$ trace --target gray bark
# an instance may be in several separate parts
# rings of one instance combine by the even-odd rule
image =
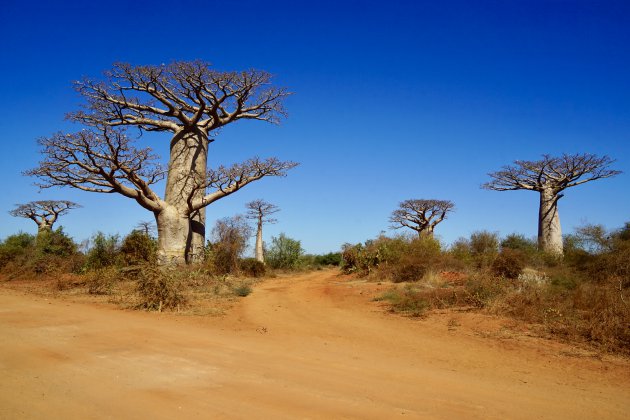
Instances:
[[[198,132],[183,132],[175,135],[171,142],[169,165],[165,195],[165,201],[176,209],[179,215],[185,215],[188,221],[186,225],[187,233],[186,246],[182,253],[185,261],[191,263],[203,261],[205,241],[205,209],[191,211],[192,200],[199,200],[204,197],[206,190],[200,186],[205,185],[207,166],[208,142],[206,134]],[[160,233],[160,218],[156,218]]]
[[[257,231],[255,249],[255,256],[256,260],[264,264],[263,242],[262,235],[262,230],[263,224],[262,215],[260,215],[257,225]]]
[[[545,188],[540,191],[539,221],[538,226],[538,240],[539,248],[548,253],[561,256],[563,253],[563,245],[561,228],[558,210],[558,200],[563,196],[550,188]]]
[[[190,239],[189,218],[187,214],[181,212],[174,206],[167,206],[162,210],[155,213],[156,223],[158,227],[158,247],[157,256],[159,265],[180,265],[186,263],[186,251],[189,247]]]

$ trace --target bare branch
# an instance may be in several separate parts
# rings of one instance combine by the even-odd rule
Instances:
[[[112,70],[105,73],[105,81],[86,79],[75,83],[76,90],[88,101],[84,111],[70,114],[71,119],[91,125],[105,124],[110,126],[131,125],[149,131],[167,131],[176,132],[194,127],[204,130],[206,134],[238,119],[254,119],[276,123],[286,114],[281,102],[290,93],[283,89],[270,86],[272,76],[265,72],[254,70],[239,72],[221,72],[212,69],[209,63],[201,61],[173,62],[167,65],[153,66],[135,66],[125,63],[114,63]]]
[[[49,138],[43,138],[39,140],[44,158],[37,168],[27,171],[26,175],[35,176],[42,180],[39,188],[47,188],[55,186],[69,186],[85,191],[105,193],[115,192],[134,199],[144,207],[152,211],[160,209],[160,199],[149,187],[163,179],[165,172],[159,164],[154,161],[158,158],[152,152],[150,148],[136,149],[129,138],[123,133],[117,130],[106,128],[101,133],[85,130],[72,134],[58,133]]]
[[[266,176],[286,176],[287,171],[297,166],[298,163],[287,161],[281,161],[276,158],[270,158],[263,160],[256,157],[248,160],[242,163],[238,163],[228,167],[221,166],[215,170],[209,170],[205,182],[197,187],[200,189],[211,188],[215,190],[199,200],[192,201],[191,210],[197,210],[206,206],[217,200],[229,195],[250,183],[260,179]]]
[[[517,190],[522,189],[540,191],[544,189],[550,189],[556,194],[565,189],[571,187],[595,180],[615,176],[622,172],[608,168],[614,161],[607,156],[598,157],[594,154],[569,154],[565,154],[559,157],[553,157],[549,155],[543,155],[543,159],[536,161],[526,161],[516,160],[512,166],[505,166],[499,171],[490,173],[491,181],[482,185],[482,188],[496,191]]]

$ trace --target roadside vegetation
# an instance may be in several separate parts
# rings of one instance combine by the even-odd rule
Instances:
[[[60,228],[33,235],[19,232],[0,241],[0,279],[17,285],[26,283],[39,291],[80,295],[88,295],[129,308],[157,311],[173,310],[204,314],[220,313],[222,304],[251,294],[255,284],[263,279],[298,271],[321,269],[327,266],[339,266],[342,254],[305,255],[300,242],[283,234],[273,238],[265,250],[267,264],[245,256],[249,239],[253,231],[242,216],[217,220],[205,249],[205,256],[202,263],[181,267],[160,267],[157,263],[157,241],[146,224],[122,237],[98,232],[81,244],[77,244]]]
[[[579,228],[574,234],[565,236],[565,256],[538,251],[535,241],[514,233],[500,239],[496,233],[484,231],[475,232],[468,238],[462,238],[447,247],[434,237],[382,236],[361,244],[346,244],[343,248],[343,270],[376,281],[392,283],[392,287],[376,299],[385,302],[393,312],[411,316],[425,316],[430,310],[450,308],[457,310],[478,311],[515,318],[534,325],[547,333],[566,340],[588,343],[602,350],[630,355],[630,222],[615,231],[607,231],[602,226],[590,225]]]

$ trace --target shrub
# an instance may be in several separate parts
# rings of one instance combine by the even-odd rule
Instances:
[[[66,257],[77,253],[77,247],[73,240],[64,232],[61,226],[55,230],[45,231],[38,233],[36,240],[36,249],[38,254],[49,255],[54,255],[62,257]]]
[[[426,263],[409,258],[408,260],[401,262],[395,266],[391,269],[391,273],[392,281],[396,283],[403,282],[417,281],[421,279],[426,273],[428,268]]]
[[[186,303],[186,299],[181,290],[181,283],[177,277],[175,271],[164,271],[154,267],[147,266],[139,273],[137,289],[140,299],[140,307],[144,309],[161,311],[164,309],[171,309],[176,308]]]
[[[402,289],[392,289],[386,292],[375,300],[387,301],[390,305],[391,311],[414,317],[418,317],[424,315],[431,305],[422,292],[408,285],[408,286]]]
[[[253,258],[247,258],[240,261],[240,268],[243,273],[248,276],[257,278],[265,275],[266,271],[265,264]]]
[[[207,250],[208,255],[207,264],[214,273],[220,275],[224,274],[237,273],[239,266],[239,261],[247,247],[247,241],[251,234],[251,228],[242,216],[233,216],[235,217],[221,219],[217,221],[212,231],[213,241],[208,243]]]
[[[133,230],[130,234],[125,237],[120,248],[120,253],[125,264],[128,265],[135,265],[149,262],[151,263],[156,261],[157,244],[155,239],[148,235],[145,231],[137,230]]]
[[[523,251],[516,249],[508,248],[504,248],[497,256],[494,260],[491,267],[492,272],[497,276],[509,279],[516,279],[521,273],[525,265],[525,257]]]
[[[106,267],[117,265],[120,261],[120,243],[118,235],[106,235],[102,232],[98,232],[90,239],[91,245],[86,257],[86,268],[89,270],[97,270]]]
[[[250,285],[245,283],[243,283],[233,287],[233,293],[237,296],[241,297],[245,297],[252,293],[252,289]]]
[[[478,231],[472,233],[470,237],[470,244],[471,256],[477,267],[481,268],[490,266],[498,253],[499,243],[497,234],[486,231]]]
[[[119,281],[121,274],[118,268],[110,266],[91,271],[87,275],[87,279],[88,293],[98,295],[110,295],[115,284]]]
[[[465,284],[465,290],[467,294],[466,300],[468,304],[481,308],[488,306],[493,300],[504,294],[506,287],[505,282],[502,282],[492,276],[482,273],[476,273],[475,275],[471,276]]]
[[[342,254],[338,252],[336,253],[331,252],[329,253],[315,256],[314,262],[318,265],[331,266],[340,266],[342,262]]]
[[[22,257],[34,247],[35,241],[35,237],[29,234],[20,232],[19,234],[11,235],[4,239],[0,244],[0,268],[2,268],[9,263]]]
[[[266,262],[273,268],[283,268],[288,269],[296,267],[301,257],[304,252],[302,248],[299,240],[292,239],[282,233],[277,237],[272,237],[272,242],[266,253]]]

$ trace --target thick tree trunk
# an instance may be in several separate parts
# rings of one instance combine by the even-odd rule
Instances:
[[[262,221],[262,217],[259,217],[257,228],[256,242],[255,247],[255,257],[257,261],[264,263],[263,247],[262,232],[263,223]]]
[[[186,263],[186,252],[189,247],[190,239],[190,223],[188,215],[184,212],[180,212],[175,206],[168,206],[160,211],[155,213],[158,235],[158,241],[157,260],[159,265],[181,265]]]
[[[165,196],[165,201],[176,209],[178,214],[186,216],[189,220],[186,225],[186,232],[187,238],[186,247],[182,254],[184,261],[190,263],[202,261],[204,257],[205,235],[205,208],[191,213],[189,204],[193,200],[205,196],[205,188],[197,188],[205,180],[207,168],[208,139],[205,134],[197,132],[177,133],[171,142],[169,166]]]
[[[45,221],[40,221],[42,222],[38,222],[38,230],[37,235],[35,239],[36,244],[37,243],[41,241],[43,237],[51,233],[52,231],[52,224],[50,224]]]
[[[549,188],[540,191],[539,225],[538,226],[538,240],[539,248],[544,251],[553,254],[561,256],[563,253],[563,247],[561,227],[558,212],[558,200],[563,196]]]

